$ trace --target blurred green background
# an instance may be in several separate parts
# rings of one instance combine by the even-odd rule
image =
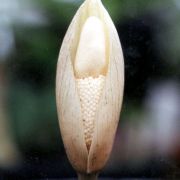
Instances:
[[[60,135],[55,102],[55,87],[56,65],[59,51],[63,38],[70,22],[83,0],[0,0],[0,179],[20,178],[24,179],[35,178],[66,178],[77,177],[66,157]],[[109,12],[117,28],[121,41],[125,59],[125,92],[123,106],[117,134],[112,154],[100,177],[127,178],[180,178],[180,83],[180,0],[170,0],[102,0],[103,3]]]

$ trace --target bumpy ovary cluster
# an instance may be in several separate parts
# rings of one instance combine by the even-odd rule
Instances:
[[[77,79],[77,83],[79,92],[80,99],[82,112],[82,117],[84,129],[85,140],[87,148],[89,151],[91,143],[94,130],[94,122],[95,116],[100,98],[102,91],[102,90],[104,86],[105,76],[101,75],[100,74],[98,78],[89,77],[81,79]]]

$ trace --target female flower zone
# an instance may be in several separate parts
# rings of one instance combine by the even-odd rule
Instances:
[[[57,66],[56,89],[56,96],[58,116],[60,125],[61,134],[68,158],[74,168],[77,172],[79,179],[96,179],[99,172],[105,165],[111,151],[118,123],[123,96],[124,82],[124,66],[123,55],[118,35],[114,25],[108,13],[102,4],[101,0],[85,0],[78,10],[71,23],[66,34],[61,47]]]

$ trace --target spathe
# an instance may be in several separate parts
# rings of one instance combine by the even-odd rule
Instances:
[[[76,171],[81,174],[91,174],[99,172],[104,166],[110,154],[112,147],[118,123],[123,96],[124,82],[124,66],[123,55],[118,35],[114,25],[110,17],[100,0],[85,0],[85,1],[78,10],[71,23],[63,41],[59,56],[57,67],[56,90],[56,96],[58,116],[59,120],[61,133],[68,158]],[[94,131],[89,153],[87,149],[83,129],[81,105],[78,93],[74,68],[74,63],[79,41],[79,40],[83,25],[86,22],[87,18],[92,16],[96,16],[103,22],[106,40],[106,57],[108,61],[107,71],[105,75],[105,82],[95,117]]]

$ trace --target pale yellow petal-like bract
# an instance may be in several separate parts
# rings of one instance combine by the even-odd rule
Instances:
[[[80,174],[91,174],[99,172],[103,168],[107,161],[111,151],[119,119],[119,116],[123,97],[124,83],[124,63],[122,50],[117,31],[108,13],[102,4],[101,0],[85,0],[77,12],[72,21],[64,38],[60,52],[57,66],[56,89],[56,94],[57,108],[61,134],[68,158],[76,171]]]

